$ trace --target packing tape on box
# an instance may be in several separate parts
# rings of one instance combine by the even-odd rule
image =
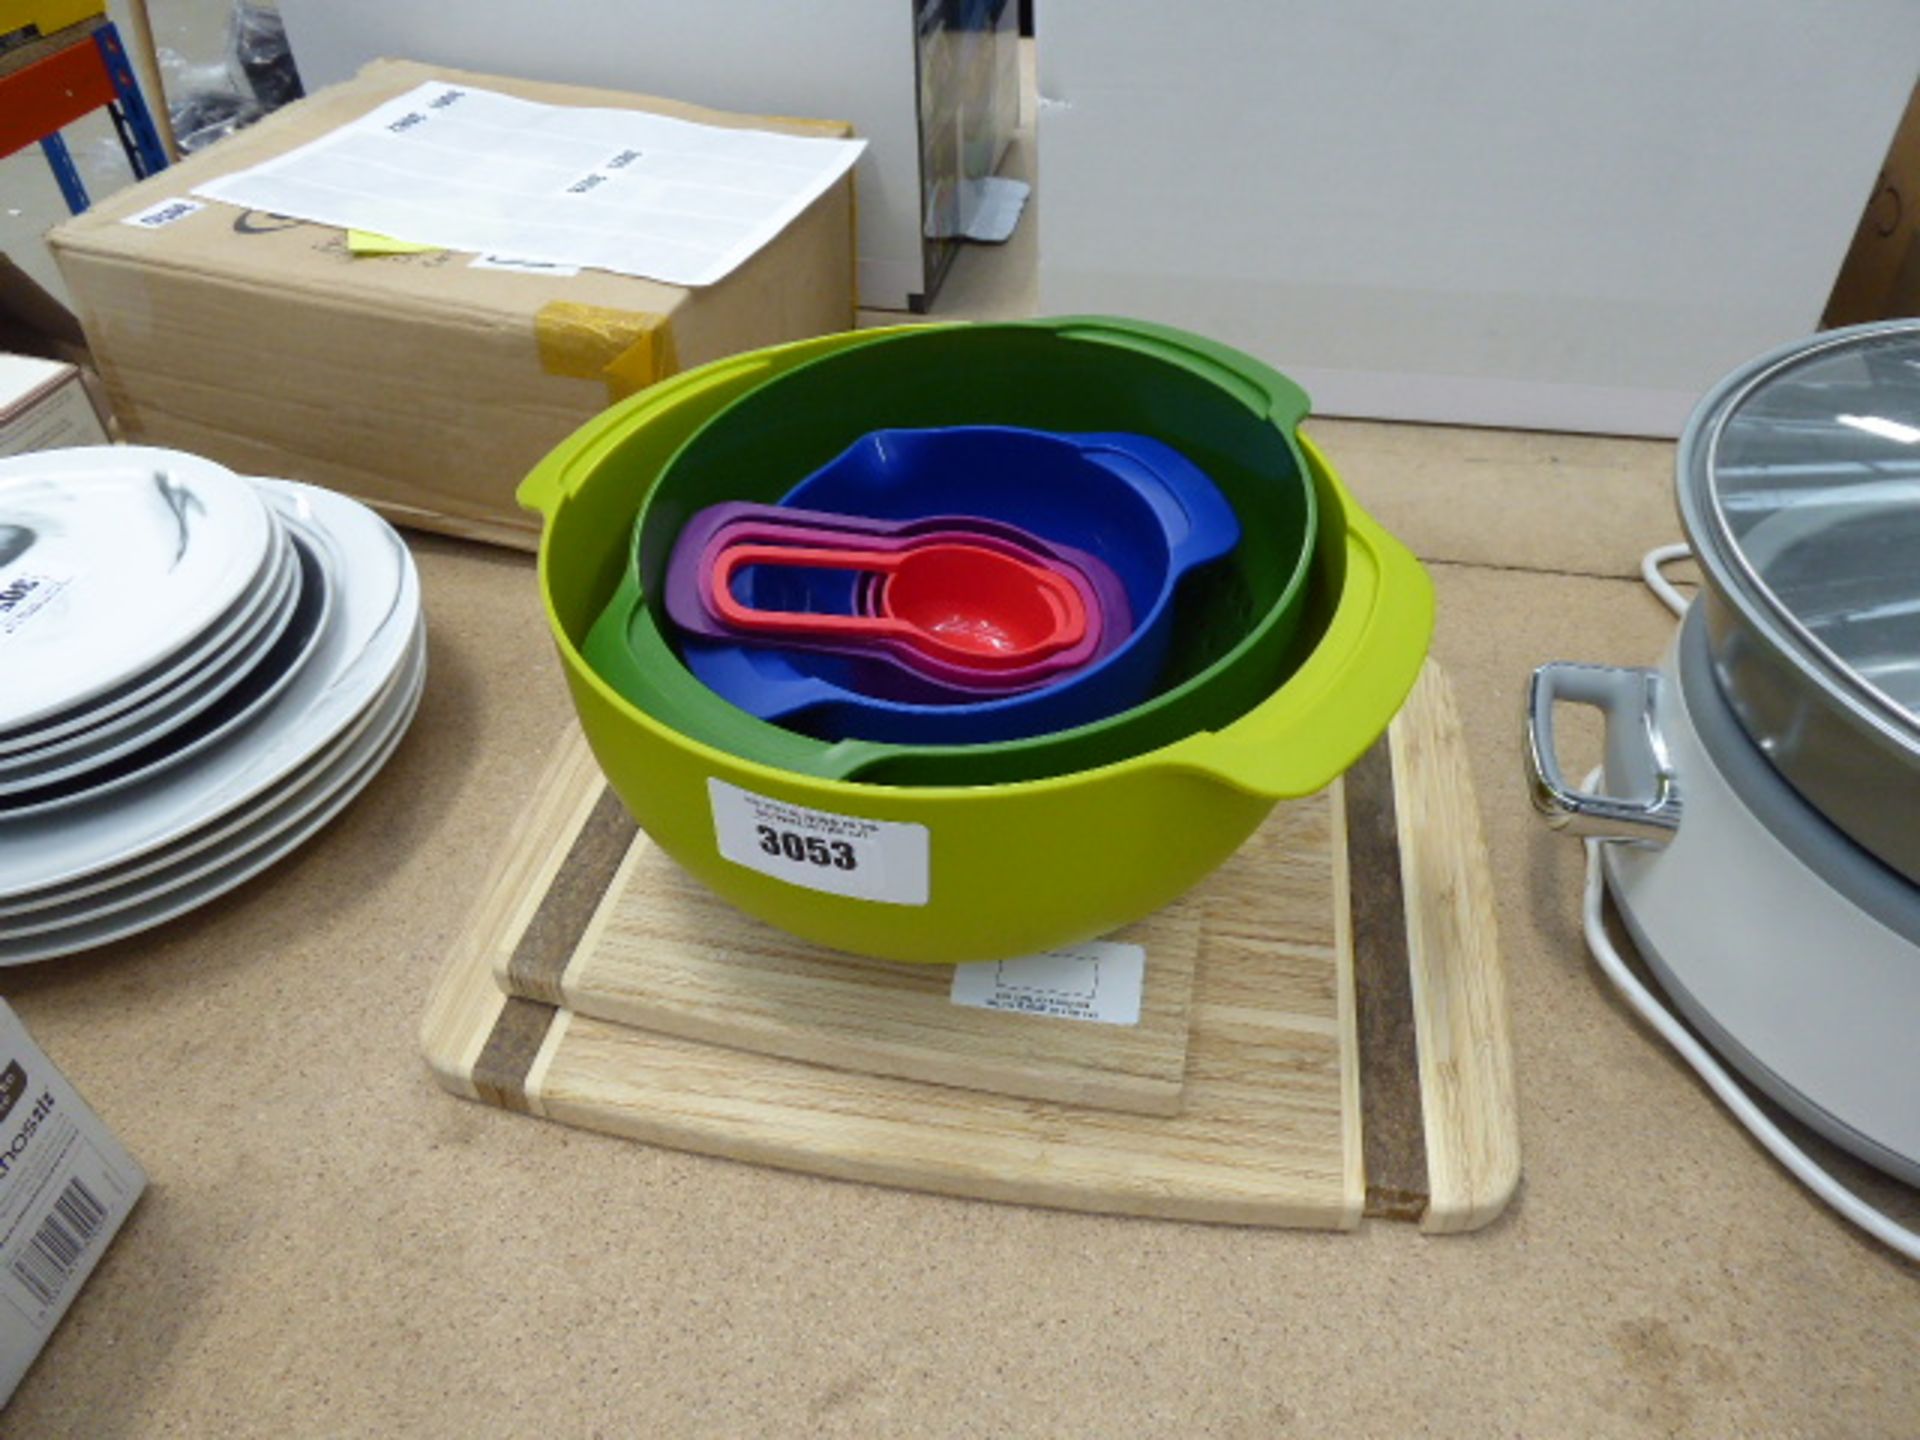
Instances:
[[[661,314],[624,310],[556,300],[543,306],[535,315],[535,332],[542,368],[546,373],[574,378],[601,379],[607,384],[610,402],[625,398],[678,370],[670,318]]]

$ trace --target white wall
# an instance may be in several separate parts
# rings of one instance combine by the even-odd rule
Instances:
[[[1320,412],[1672,435],[1700,393],[1746,357],[1813,329],[1920,65],[1920,0],[1328,0],[1217,0],[1186,6],[1135,0],[1047,0],[1039,14],[1041,303],[1048,311],[1121,310],[1192,327],[1255,351],[1307,384]]]

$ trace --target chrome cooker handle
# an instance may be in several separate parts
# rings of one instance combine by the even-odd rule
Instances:
[[[1532,803],[1551,827],[1576,836],[1666,844],[1680,824],[1682,801],[1666,746],[1657,726],[1656,706],[1664,678],[1653,669],[1553,662],[1537,668],[1529,685],[1526,759]],[[1606,780],[1612,795],[1573,788],[1561,772],[1554,743],[1553,710],[1560,701],[1592,705],[1605,715]]]

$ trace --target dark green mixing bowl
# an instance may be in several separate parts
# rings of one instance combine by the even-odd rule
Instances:
[[[1033,779],[1108,764],[1231,722],[1271,693],[1316,636],[1307,616],[1318,519],[1314,487],[1294,432],[1308,405],[1303,392],[1276,372],[1231,349],[1175,330],[1138,322],[1093,318],[909,329],[846,345],[768,377],[708,418],[648,488],[635,529],[634,571],[586,641],[587,659],[626,697],[689,736],[749,760],[823,778],[889,785],[982,785]],[[754,718],[711,693],[684,667],[667,642],[662,577],[673,539],[695,511],[726,500],[772,501],[873,429],[998,424],[1064,431],[1129,431],[1159,439],[1185,454],[1222,489],[1241,523],[1242,541],[1230,555],[1195,575],[1179,594],[1168,665],[1153,695],[1138,705],[1093,723],[1020,740],[978,745],[915,746],[806,737]]]

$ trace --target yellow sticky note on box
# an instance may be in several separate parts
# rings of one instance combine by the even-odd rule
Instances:
[[[445,247],[400,240],[370,232],[349,229],[347,233],[347,244],[350,252],[356,255],[373,256],[422,253],[439,250]]]

